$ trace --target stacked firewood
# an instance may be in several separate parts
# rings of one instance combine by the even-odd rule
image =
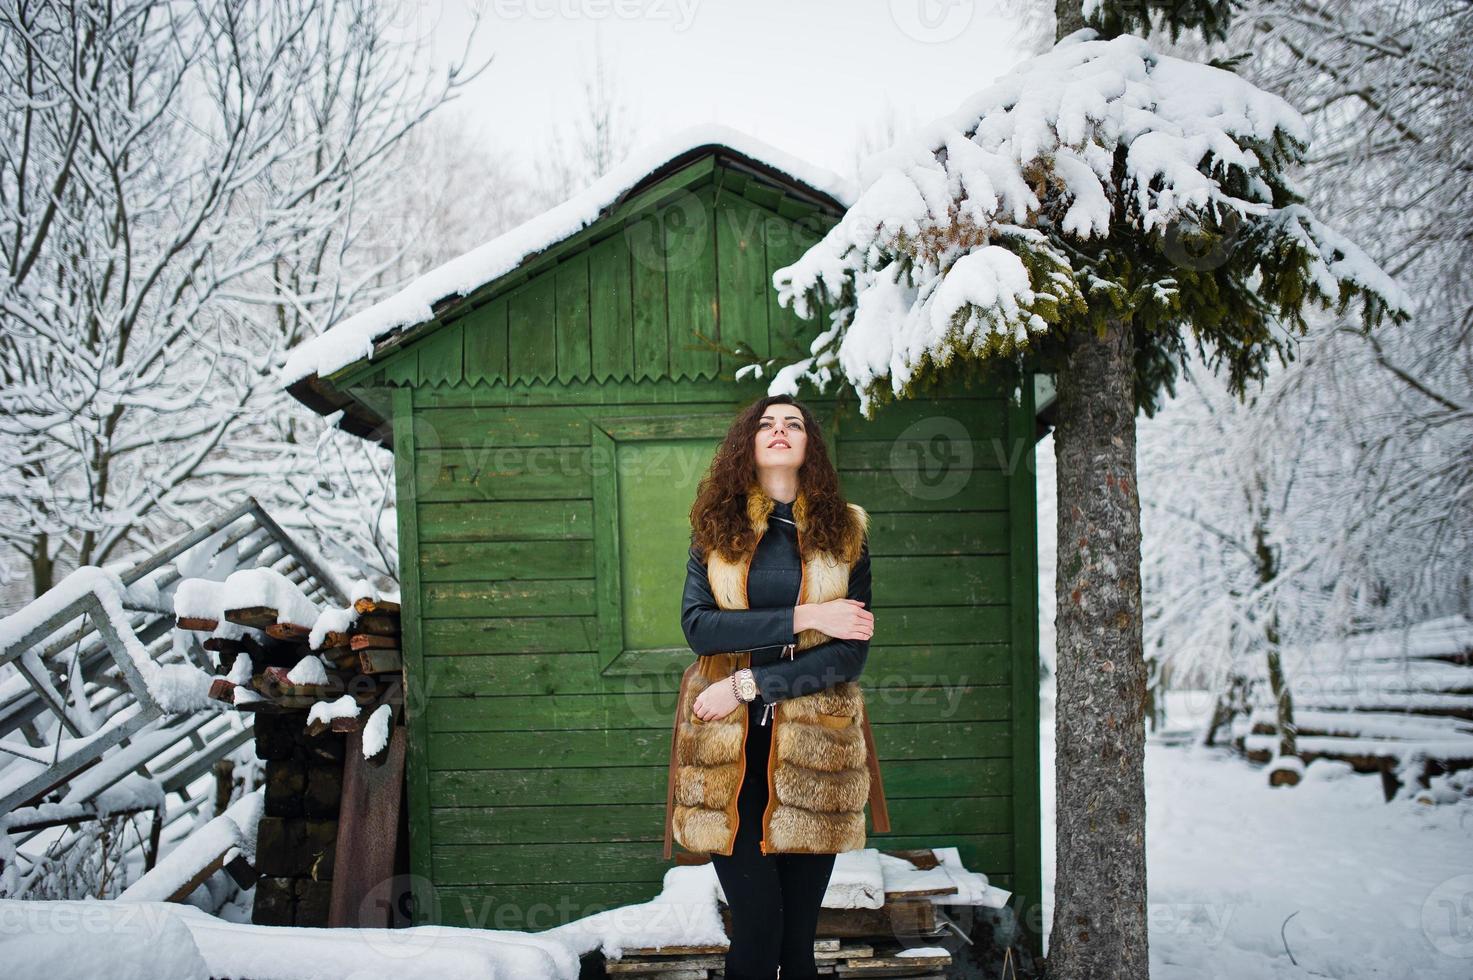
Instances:
[[[255,924],[297,926],[390,925],[389,916],[366,898],[397,873],[395,844],[403,781],[403,701],[399,603],[369,596],[355,600],[351,608],[326,609],[309,618],[310,604],[295,602],[296,614],[262,606],[232,608],[226,602],[220,620],[176,616],[177,628],[211,633],[202,643],[218,660],[209,696],[253,714],[256,754],[264,762],[265,806],[256,831],[258,873],[252,919]],[[350,861],[339,861],[339,847],[352,848]],[[316,622],[290,622],[291,614]],[[321,638],[318,647],[310,645],[315,630]]]
[[[942,947],[906,948],[894,943],[878,944],[821,937],[814,944],[816,967],[820,975],[837,977],[901,977],[922,980],[944,980],[952,963],[951,955]],[[725,977],[725,946],[669,946],[656,948],[628,948],[621,958],[607,960],[605,968],[610,977],[622,980],[702,980]]]
[[[217,656],[218,665],[209,696],[247,712],[303,711],[321,703],[350,698],[359,710],[317,712],[307,724],[309,734],[358,732],[377,705],[392,705],[395,723],[402,723],[402,672],[400,608],[399,603],[365,596],[353,602],[355,616],[347,630],[326,630],[320,645],[313,650],[308,641],[315,624],[282,622],[278,610],[257,606],[224,610],[225,621],[247,629],[233,631],[237,636],[212,635],[201,644]],[[176,622],[180,629],[215,633],[219,625],[215,620],[180,618]],[[300,669],[304,661],[320,655],[323,669]]]
[[[944,978],[953,960],[946,946],[957,933],[942,907],[931,899],[957,893],[955,886],[923,888],[913,886],[886,891],[880,908],[820,908],[814,948],[818,974],[836,977],[881,977]],[[625,948],[621,957],[608,959],[604,967],[610,977],[702,980],[725,977],[726,945]],[[934,868],[938,861],[930,848],[883,852],[907,860],[920,869]],[[718,906],[727,936],[733,935],[732,911],[724,903]]]
[[[1281,675],[1290,679],[1293,714],[1282,718],[1276,689],[1261,664],[1239,683],[1251,710],[1232,721],[1232,744],[1252,761],[1267,765],[1270,786],[1295,786],[1303,779],[1306,767],[1320,760],[1361,773],[1379,773],[1385,800],[1391,801],[1404,792],[1426,804],[1438,800],[1432,784],[1448,774],[1473,769],[1473,621],[1458,615],[1420,623],[1407,629],[1365,633],[1302,647],[1284,647],[1280,652]]]

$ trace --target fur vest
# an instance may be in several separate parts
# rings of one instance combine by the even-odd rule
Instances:
[[[859,683],[848,680],[806,695],[778,700],[773,706],[771,747],[768,761],[768,802],[762,816],[761,853],[840,853],[865,847],[865,802],[870,801],[877,833],[890,830],[877,756]],[[693,714],[693,702],[703,689],[750,665],[750,652],[704,654],[688,667],[681,681],[672,733],[663,857],[670,859],[672,839],[692,853],[732,855],[738,827],[738,796],[748,762],[744,755],[750,708],[742,702],[726,717],[703,722]],[[847,596],[850,573],[868,529],[869,515],[858,504],[850,504],[857,518],[843,555],[816,553],[803,559],[798,604],[823,602]],[[756,546],[736,562],[728,562],[712,549],[706,561],[711,590],[720,609],[748,609],[747,573]],[[747,496],[748,517],[759,538],[766,532],[775,501],[755,485]],[[798,633],[793,656],[831,638],[815,628]],[[807,526],[807,503],[801,491],[792,508],[800,545]]]

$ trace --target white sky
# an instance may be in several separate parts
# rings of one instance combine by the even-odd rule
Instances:
[[[483,138],[528,160],[559,125],[567,126],[582,115],[585,64],[591,63],[597,38],[639,144],[695,123],[716,122],[740,129],[789,153],[849,175],[853,172],[855,150],[862,132],[875,134],[890,115],[901,132],[949,111],[1024,57],[1011,21],[987,0],[534,0],[402,0],[402,29],[432,38],[440,60],[459,53],[475,9],[484,14],[472,62],[496,55],[492,64],[453,106]]]

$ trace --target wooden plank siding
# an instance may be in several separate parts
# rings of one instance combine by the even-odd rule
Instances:
[[[710,412],[729,417],[760,388],[714,402],[641,403],[648,384],[615,386],[623,399],[569,405],[554,388],[537,395],[498,389],[415,389],[413,458],[413,576],[421,625],[410,703],[422,706],[412,728],[416,794],[415,872],[435,884],[434,922],[501,927],[494,918],[503,902],[518,910],[570,907],[569,917],[654,896],[668,866],[660,857],[671,714],[682,661],[652,657],[647,672],[605,673],[599,651],[594,432],[602,415],[637,416],[657,435],[663,420]],[[966,861],[1008,889],[1026,844],[1015,839],[1015,781],[1016,619],[1018,576],[1032,573],[1031,530],[1013,532],[1014,480],[1007,470],[1010,409],[1003,399],[970,397],[889,406],[875,422],[842,418],[832,450],[846,494],[870,510],[877,630],[864,680],[896,833],[870,838],[879,847],[957,845]],[[816,411],[832,414],[832,403],[809,398]],[[1020,778],[1036,792],[1036,771]],[[684,513],[659,516],[684,525]]]
[[[779,305],[771,285],[774,272],[795,260],[833,225],[834,217],[786,198],[774,200],[769,188],[747,175],[716,166],[694,179],[677,175],[648,192],[645,207],[584,233],[575,244],[546,257],[538,274],[509,277],[508,283],[457,309],[448,322],[379,361],[351,370],[340,379],[343,383],[447,387],[473,385],[677,380],[698,381],[731,378],[750,355],[802,357],[828,310],[806,322]]]
[[[740,408],[764,392],[765,381],[733,375],[750,357],[803,357],[829,312],[807,321],[779,304],[771,280],[831,228],[837,218],[749,173],[706,158],[639,192],[601,221],[470,296],[386,357],[345,370],[335,381],[392,394],[409,733],[408,806],[417,921],[534,931],[657,894],[668,865],[661,858],[670,728],[680,673],[693,656],[680,639],[678,589],[670,588],[668,612],[650,603],[650,582],[682,582],[690,486],[619,473],[626,460],[648,465],[666,447],[685,481]],[[939,385],[919,401],[890,405],[871,423],[829,398],[803,397],[822,418],[846,495],[870,510],[877,631],[863,679],[895,832],[870,837],[872,847],[957,846],[966,864],[1034,903],[1040,893],[1032,386],[1013,404],[1014,383]]]

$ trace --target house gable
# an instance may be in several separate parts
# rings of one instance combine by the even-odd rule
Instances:
[[[838,220],[838,209],[801,196],[713,151],[632,196],[608,215],[502,277],[438,310],[436,319],[405,332],[371,360],[351,365],[326,379],[335,387],[369,385],[442,387],[463,384],[529,384],[730,379],[746,352],[758,357],[805,356],[806,336],[819,321],[804,321],[777,303],[771,273],[795,260]],[[729,349],[726,353],[709,346],[707,340]]]

